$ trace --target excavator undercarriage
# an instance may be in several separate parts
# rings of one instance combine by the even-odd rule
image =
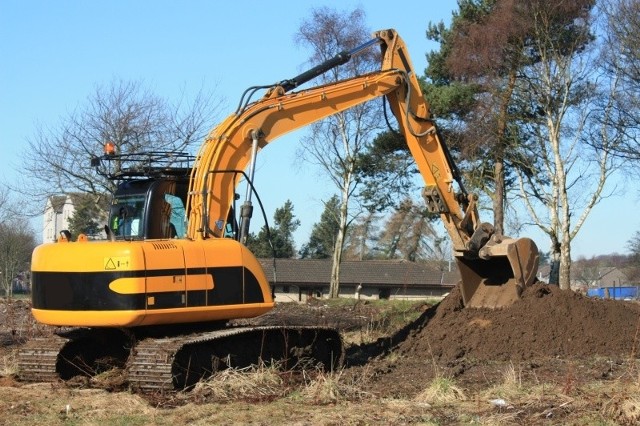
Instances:
[[[269,326],[249,327],[251,326],[222,328],[185,334],[174,330],[173,335],[157,335],[151,330],[89,329],[72,329],[50,337],[30,340],[19,352],[20,380],[27,382],[52,382],[71,379],[78,376],[93,377],[115,368],[123,369],[130,388],[141,393],[164,392],[189,389],[199,381],[227,368],[242,368],[254,365],[275,363],[278,367],[287,370],[310,368],[332,371],[342,365],[344,356],[341,338],[337,330],[323,327]]]

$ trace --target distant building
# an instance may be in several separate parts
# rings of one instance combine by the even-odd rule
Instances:
[[[579,262],[574,262],[571,267],[571,278],[570,287],[572,290],[586,294],[594,289],[600,289],[601,293],[606,288],[616,288],[634,286],[623,270],[613,266],[609,267],[596,266],[594,267],[589,267]],[[538,279],[544,282],[549,282],[550,269],[549,265],[544,265],[539,268]]]
[[[605,267],[603,268],[599,268],[598,273],[598,280],[590,286],[611,287],[629,285],[629,279],[625,273],[621,270],[615,267]]]
[[[75,212],[75,206],[82,197],[90,196],[87,194],[71,193],[69,194],[49,197],[47,201],[43,217],[43,230],[42,239],[43,243],[52,242],[56,241],[61,231],[69,229],[69,221]],[[101,238],[106,238],[102,232]]]
[[[42,240],[44,243],[56,241],[60,231],[64,230],[69,228],[69,220],[75,211],[73,203],[69,195],[62,195],[60,196],[52,196],[48,198],[44,213],[44,222]]]
[[[418,299],[432,297],[442,297],[454,287],[460,279],[457,269],[449,270],[448,266],[444,270],[434,263],[413,262],[397,260],[366,260],[364,261],[342,261],[340,268],[340,296],[364,299]],[[275,276],[274,274],[274,259],[259,259],[268,279],[275,288],[276,301],[305,301],[310,298],[328,297],[331,272],[331,259],[275,259]]]

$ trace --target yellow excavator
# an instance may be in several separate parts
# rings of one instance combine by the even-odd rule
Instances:
[[[45,381],[99,373],[105,364],[125,367],[131,387],[145,391],[186,388],[219,369],[273,359],[283,360],[288,366],[308,362],[330,369],[342,363],[343,349],[339,332],[330,328],[289,325],[274,327],[228,326],[228,320],[260,316],[275,307],[271,287],[261,265],[245,245],[253,208],[251,200],[256,158],[262,148],[286,133],[371,100],[385,96],[425,182],[424,197],[429,211],[439,214],[450,237],[461,276],[460,288],[466,308],[501,308],[516,301],[525,287],[535,282],[539,252],[531,239],[511,239],[495,233],[492,226],[479,220],[475,197],[464,190],[458,171],[430,115],[404,43],[395,30],[379,30],[370,41],[290,79],[272,85],[249,88],[245,96],[265,89],[263,97],[253,103],[243,98],[238,109],[210,132],[196,157],[153,152],[127,158],[110,151],[92,161],[98,167],[105,162],[115,164],[109,175],[120,180],[109,211],[106,241],[89,241],[82,235],[73,242],[67,232],[55,243],[42,244],[34,250],[32,261],[33,316],[42,323],[61,327],[57,336],[30,341],[19,353],[19,376],[26,381]],[[377,44],[381,47],[382,63],[379,71],[308,89],[298,89],[302,84],[350,60],[352,56]],[[237,207],[237,189],[240,181],[248,184],[246,200]]]

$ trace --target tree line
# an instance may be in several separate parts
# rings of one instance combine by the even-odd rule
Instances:
[[[401,259],[409,261],[432,260],[449,260],[447,240],[439,236],[432,223],[433,219],[423,208],[408,198],[392,214],[385,218],[372,216],[362,217],[351,226],[346,236],[343,260]],[[301,222],[295,217],[293,203],[288,199],[282,207],[277,208],[273,216],[272,226],[264,225],[258,233],[250,233],[247,246],[258,258],[282,258],[327,259],[332,257],[336,243],[339,230],[339,197],[334,195],[327,201],[318,221],[313,226],[308,240],[298,249],[294,240],[294,234]]]

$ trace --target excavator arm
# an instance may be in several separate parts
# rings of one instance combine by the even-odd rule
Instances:
[[[539,252],[530,239],[514,240],[495,234],[491,225],[479,222],[475,196],[466,193],[455,165],[431,118],[428,105],[424,98],[404,43],[393,29],[375,32],[373,40],[349,52],[344,52],[332,59],[296,77],[271,86],[260,100],[242,107],[211,131],[197,155],[192,174],[187,209],[189,216],[187,237],[193,239],[221,238],[225,236],[225,227],[234,198],[239,175],[249,166],[251,181],[257,152],[282,135],[376,98],[386,97],[425,183],[424,198],[430,211],[439,214],[451,239],[454,253],[461,271],[463,298],[466,306],[487,307],[505,306],[518,299],[523,288],[535,280]],[[374,44],[380,44],[382,51],[382,64],[380,71],[295,92],[286,93],[314,77],[349,60],[350,56]],[[250,211],[240,214],[250,218]]]

